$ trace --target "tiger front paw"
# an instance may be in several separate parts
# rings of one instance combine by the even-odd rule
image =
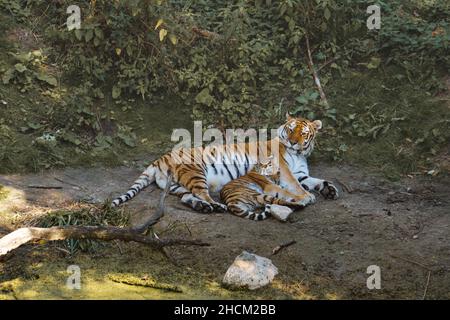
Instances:
[[[227,206],[223,204],[216,202],[214,203],[212,203],[212,205],[215,213],[216,212],[222,213],[227,211]]]
[[[320,193],[325,199],[329,199],[334,200],[338,198],[338,190],[332,183],[328,181],[324,181],[323,184],[321,191],[320,189]]]
[[[316,198],[315,195],[309,192],[307,192],[301,197],[302,198],[297,200],[297,204],[301,206],[306,206],[312,204],[313,204],[316,202]]]

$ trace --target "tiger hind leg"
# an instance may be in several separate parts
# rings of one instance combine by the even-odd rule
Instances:
[[[191,170],[189,175],[184,174],[180,177],[178,181],[180,185],[184,186],[194,197],[203,201],[207,203],[212,207],[214,212],[223,212],[227,211],[227,207],[225,205],[213,200],[209,193],[209,187],[206,179],[205,172],[201,170]]]
[[[256,206],[250,206],[242,203],[236,202],[232,203],[229,203],[227,207],[230,212],[235,215],[240,217],[245,218],[250,220],[259,221],[267,219],[271,215],[270,211],[270,207],[268,208],[263,208],[265,209],[261,212],[256,212],[254,211],[260,207]]]
[[[170,194],[175,195],[181,198],[181,202],[186,205],[197,211],[205,213],[210,213],[214,211],[214,207],[209,203],[195,196],[184,187],[174,182],[169,189]]]
[[[208,203],[213,207],[213,211],[218,212],[226,212],[227,210],[227,206],[218,202],[211,198],[207,187],[194,187],[192,193],[193,195],[203,201]]]

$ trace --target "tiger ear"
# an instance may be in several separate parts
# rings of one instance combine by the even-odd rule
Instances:
[[[313,122],[314,127],[315,125],[316,130],[320,130],[322,127],[322,121],[320,120],[316,120],[314,121]]]
[[[290,112],[286,112],[286,121],[288,121],[292,119],[294,118],[288,113]]]

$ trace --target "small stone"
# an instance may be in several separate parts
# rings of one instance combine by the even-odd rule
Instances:
[[[293,210],[288,207],[274,204],[273,203],[270,207],[270,212],[275,219],[285,222],[293,211]]]
[[[416,239],[420,238],[419,237],[418,235],[415,235],[411,238]]]
[[[232,287],[241,288],[246,287],[251,290],[254,290],[269,284],[278,273],[277,267],[273,265],[271,260],[267,258],[261,257],[246,251],[243,251],[240,255],[236,257],[232,265],[228,269],[222,281],[225,284]]]

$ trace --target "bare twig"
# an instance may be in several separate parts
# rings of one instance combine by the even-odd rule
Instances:
[[[328,107],[329,105],[326,96],[324,92],[317,72],[314,65],[312,57],[311,51],[308,34],[305,35],[306,41],[307,52],[308,60],[308,65],[311,72],[313,76],[314,80],[315,83],[319,92],[322,102]]]
[[[121,255],[123,255],[123,251],[121,247],[120,242],[117,240],[115,240],[115,243],[118,248]]]
[[[319,72],[324,68],[328,66],[330,64],[336,61],[339,58],[333,58],[327,61],[322,65],[318,68],[317,72]]]
[[[429,271],[431,271],[431,268],[418,262],[401,257],[397,256],[391,254],[390,256],[397,259],[403,260],[403,261],[411,263],[421,267]]]
[[[272,252],[272,255],[276,255],[278,253],[283,249],[292,245],[296,243],[296,241],[294,240],[287,242],[280,245],[274,248]]]
[[[55,180],[65,184],[70,185],[74,187],[76,187],[80,189],[86,190],[88,189],[84,187],[70,182],[68,182],[56,177],[54,177]]]
[[[427,281],[425,286],[424,293],[422,299],[425,300],[426,298],[427,293],[430,280],[431,275],[431,271],[428,271]]]
[[[42,189],[63,189],[63,187],[61,186],[52,186],[36,185],[30,185],[26,186],[29,188]]]

